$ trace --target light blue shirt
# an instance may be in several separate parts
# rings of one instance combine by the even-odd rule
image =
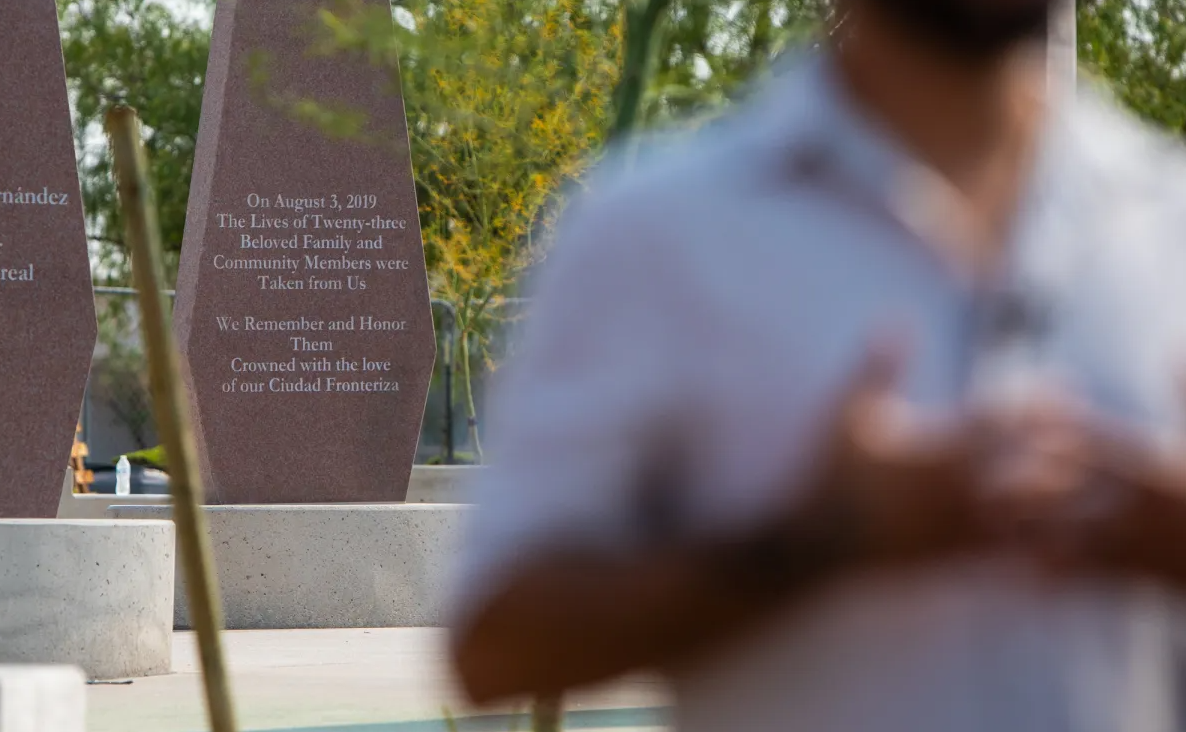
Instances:
[[[684,448],[688,479],[678,499],[689,532],[735,532],[757,522],[794,489],[786,479],[802,469],[837,394],[881,328],[905,324],[915,343],[902,389],[916,403],[949,407],[1025,375],[1066,379],[1100,409],[1162,436],[1179,436],[1186,402],[1175,379],[1186,364],[1186,216],[1183,153],[1088,91],[1051,117],[1005,271],[992,288],[975,283],[942,244],[951,227],[948,189],[851,108],[822,58],[807,56],[718,126],[649,154],[630,170],[610,166],[570,208],[544,272],[525,337],[497,393],[490,428],[494,446],[459,578],[456,621],[463,625],[524,557],[570,545],[627,553],[640,542],[636,474],[666,436]],[[933,732],[1159,732],[1173,730],[1168,598],[1146,587],[1085,584],[1050,592],[1007,557],[992,557],[880,580],[857,580],[795,609],[750,642],[675,681],[679,726],[688,731]],[[1020,302],[1026,318],[1013,339],[993,336],[994,304]]]

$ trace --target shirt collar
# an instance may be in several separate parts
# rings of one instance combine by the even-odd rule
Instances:
[[[952,233],[960,231],[958,193],[939,175],[915,159],[887,132],[855,107],[847,95],[828,51],[811,51],[794,58],[771,83],[764,134],[781,152],[770,158],[784,173],[801,169],[826,170],[828,176],[922,240],[961,279],[975,276],[965,259],[951,250]],[[1049,109],[1028,186],[1019,203],[1015,231],[1048,206],[1051,193],[1059,189],[1057,179],[1065,176],[1069,140],[1066,127],[1072,105],[1056,104]],[[944,199],[953,203],[947,207],[941,204]]]

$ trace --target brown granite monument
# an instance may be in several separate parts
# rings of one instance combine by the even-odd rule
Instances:
[[[400,501],[404,498],[417,444],[435,353],[435,341],[403,104],[397,80],[363,56],[314,53],[318,8],[338,7],[329,0],[219,0],[216,14],[179,277],[175,321],[197,426],[200,458],[210,504]],[[335,137],[293,111],[312,99],[318,109],[343,109],[362,114],[361,134]],[[387,9],[389,0],[354,1],[353,5]]]
[[[96,336],[94,299],[55,0],[22,0],[0,4],[0,388],[0,518],[55,518],[86,385]]]

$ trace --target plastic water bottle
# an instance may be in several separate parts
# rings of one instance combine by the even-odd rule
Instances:
[[[131,467],[126,455],[120,457],[117,463],[116,470],[116,495],[130,495],[131,491]]]

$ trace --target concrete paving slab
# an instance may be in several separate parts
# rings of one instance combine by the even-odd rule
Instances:
[[[497,732],[529,729],[528,719],[511,708],[476,711],[463,705],[445,662],[445,631],[433,628],[229,631],[224,638],[241,729],[259,732],[445,732],[442,710],[447,707],[459,720],[458,727],[466,732]],[[96,685],[88,688],[88,732],[202,732],[207,728],[195,639],[191,632],[174,633],[174,674],[136,680],[130,685]],[[573,695],[566,703],[568,729],[647,730],[664,728],[670,695],[659,680],[640,676]]]

